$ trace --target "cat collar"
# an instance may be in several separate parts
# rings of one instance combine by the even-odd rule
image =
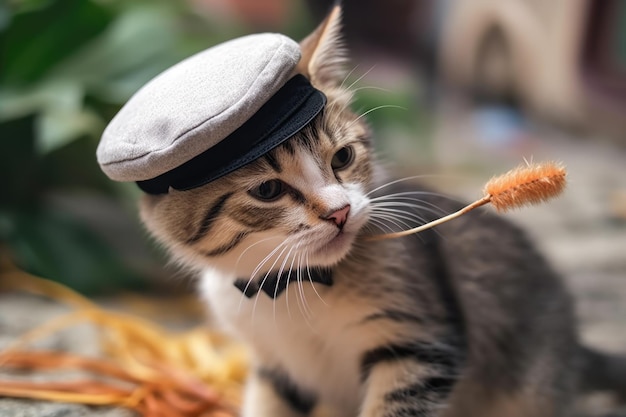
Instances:
[[[133,96],[111,121],[105,130],[97,150],[97,158],[102,169],[111,179],[119,181],[135,181],[141,189],[150,194],[167,193],[169,189],[186,190],[200,186],[227,174],[249,163],[283,143],[309,123],[325,107],[326,99],[323,93],[313,87],[304,75],[293,75],[301,50],[296,42],[280,34],[258,34],[235,39],[205,50],[173,66],[150,81]]]

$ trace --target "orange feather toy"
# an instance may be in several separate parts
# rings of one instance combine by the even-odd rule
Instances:
[[[546,162],[538,164],[526,163],[502,175],[493,178],[484,186],[484,197],[451,214],[423,225],[408,230],[380,235],[368,236],[367,240],[380,240],[400,237],[420,232],[458,217],[478,207],[491,203],[497,211],[502,212],[527,205],[538,204],[558,195],[562,192],[566,184],[566,170],[562,164],[554,162]]]

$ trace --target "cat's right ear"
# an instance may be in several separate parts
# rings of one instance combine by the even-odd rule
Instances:
[[[341,20],[342,10],[341,5],[336,4],[321,24],[308,36],[300,43],[302,53],[302,57],[296,69],[300,73],[308,77],[313,85],[321,88],[335,86],[342,82],[345,75],[345,66],[347,59],[347,54],[345,50],[341,36]]]

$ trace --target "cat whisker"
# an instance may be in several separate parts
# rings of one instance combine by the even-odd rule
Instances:
[[[340,113],[345,109],[347,105],[346,103],[352,101],[352,96],[347,100],[342,95],[338,97],[330,98],[326,108],[329,113],[335,112]],[[328,125],[328,123],[332,123],[332,125],[329,125],[328,131],[335,131],[343,127],[340,122],[336,120],[335,121],[326,119],[328,120],[323,121]],[[349,92],[346,90],[343,94],[348,94],[353,95],[351,91]],[[343,108],[338,108],[341,106]]]
[[[297,274],[296,279],[298,286],[298,292],[295,294],[299,295],[302,302],[302,307],[301,311],[303,320],[309,329],[314,333],[318,333],[316,329],[311,325],[310,319],[313,315],[312,311],[308,307],[306,300],[304,291],[304,287],[302,283],[301,273],[302,258],[303,254],[301,252],[298,262]]]
[[[372,210],[377,209],[383,210],[394,209],[401,213],[420,215],[424,212],[435,214],[437,216],[441,216],[447,214],[446,211],[437,206],[424,201],[417,200],[415,201],[379,201],[369,206]]]
[[[419,226],[428,222],[427,220],[419,216],[411,216],[398,213],[390,212],[377,212],[373,217],[378,219],[384,222],[392,222],[395,226],[400,227],[400,231],[404,230],[408,230]]]
[[[296,287],[297,291],[296,293],[298,297],[302,302],[304,313],[303,315],[305,319],[307,318],[308,314],[307,307],[304,298],[304,292],[303,287],[301,283],[300,276],[300,272],[299,267],[301,263],[302,254],[299,254],[298,263],[296,271]]]
[[[295,292],[296,300],[296,304],[298,305],[298,309],[300,309],[298,295],[299,297],[298,291]],[[287,297],[289,297],[289,289],[287,289]],[[296,281],[298,280],[298,276],[296,272]],[[300,256],[302,256],[301,253]],[[287,303],[289,303],[288,300]],[[299,288],[298,289],[299,291]]]
[[[302,273],[301,269],[303,254],[300,254],[298,261],[298,267],[296,271],[297,275],[296,276],[296,280],[304,312],[304,317],[307,322],[309,318],[313,317],[313,313],[308,304],[306,300],[306,296],[303,283],[302,277]]]
[[[278,235],[274,235],[261,240],[250,245],[243,251],[242,252],[237,259],[234,269],[236,270],[241,260],[245,254],[245,253],[251,249],[255,246],[265,242],[269,240],[282,238],[282,236]]]
[[[359,64],[356,64],[347,74],[342,81],[339,88],[342,89],[343,89],[345,83],[352,74],[359,66]]]
[[[423,224],[427,222],[426,219],[414,213],[408,213],[403,211],[391,209],[376,209],[372,211],[372,218],[377,218],[387,220],[393,219],[396,220],[401,221],[410,228],[415,227],[415,223],[419,224]],[[409,224],[403,221],[412,222]]]
[[[430,221],[414,213],[388,208],[379,208],[373,210],[370,220],[375,221],[377,218],[381,220],[377,224],[381,225],[386,221],[392,223],[397,226],[402,230],[408,230],[420,225],[425,224]],[[433,229],[433,232],[445,239],[437,230]],[[392,228],[387,225],[386,230],[392,230]],[[403,220],[412,221],[410,224]],[[407,228],[400,227],[400,223]],[[432,210],[426,208],[427,210],[432,211]],[[393,233],[398,231],[394,231]]]
[[[438,206],[424,201],[414,200],[417,202],[404,202],[400,201],[394,202],[385,202],[376,204],[371,207],[376,208],[394,208],[399,209],[404,207],[417,210],[421,215],[423,211],[424,212],[433,214],[437,217],[442,217],[450,214]],[[418,213],[413,212],[414,215]]]
[[[374,111],[386,108],[392,108],[404,110],[405,110],[406,112],[407,108],[401,106],[395,105],[380,105],[368,110],[367,111],[363,113],[351,122],[346,128],[347,129],[348,129],[362,118]]]
[[[444,216],[450,213],[437,205],[418,197],[421,196],[434,196],[446,199],[453,200],[453,198],[440,193],[425,191],[415,191],[413,192],[403,192],[379,196],[371,199],[370,203],[372,207],[406,207],[419,209],[436,215],[437,216]],[[408,203],[409,201],[413,201],[420,204]]]
[[[389,199],[394,198],[399,198],[403,197],[405,198],[409,198],[408,196],[417,196],[415,197],[409,197],[411,198],[415,198],[418,196],[433,196],[442,198],[450,200],[454,200],[455,199],[442,193],[427,191],[409,191],[407,192],[403,192],[388,194],[386,194],[371,198],[370,201],[376,201]],[[370,191],[367,195],[369,196],[371,193]],[[379,191],[377,189],[372,191]]]
[[[324,305],[329,306],[321,296],[315,287],[313,280],[311,276],[309,264],[309,254],[307,250],[306,255],[305,263],[306,265],[306,270],[309,281],[313,289],[317,296]]]
[[[308,271],[309,271],[308,260],[308,251],[304,251],[301,263],[302,264],[301,269],[301,273],[300,277],[303,289],[305,285],[305,279],[310,275]],[[322,302],[322,303],[326,304],[319,294],[313,283],[311,283],[311,287],[318,297]],[[312,316],[316,316],[314,310],[310,308],[311,314]],[[303,291],[303,297],[306,297],[306,293]],[[307,303],[308,306],[308,300]]]
[[[297,246],[292,246],[282,262],[278,272],[278,276],[276,285],[274,293],[274,299],[276,299],[278,293],[279,283],[282,276],[285,271],[285,267],[290,258],[292,253],[300,244],[300,242]],[[291,275],[292,270],[295,259],[295,254],[291,261],[287,275],[287,281],[289,282]]]
[[[297,276],[296,279],[298,286],[298,293],[300,297],[302,304],[302,316],[308,328],[315,334],[319,334],[318,330],[313,327],[310,320],[314,315],[313,310],[310,308],[306,299],[306,294],[305,292],[303,275],[304,275],[303,259],[308,258],[308,251],[304,251],[306,252],[301,253],[298,260]],[[305,262],[307,263],[306,267],[308,270],[308,261]],[[314,285],[311,283],[312,287]]]
[[[244,300],[245,295],[250,285],[253,281],[256,275],[267,262],[280,250],[281,251],[274,263],[275,264],[276,262],[284,252],[286,248],[289,241],[286,240],[282,242],[267,255],[255,268],[251,274],[245,287],[240,298],[238,312],[240,312],[242,304]],[[263,279],[263,283],[266,279],[274,265],[267,271],[268,272]],[[261,287],[262,283],[259,286],[259,292]]]
[[[278,292],[278,290],[285,266],[289,258],[295,247],[291,246],[288,251],[281,263],[277,273],[276,278],[275,287],[272,299],[273,299],[273,311],[274,321],[276,324],[276,302],[275,302]],[[255,311],[258,301],[264,285],[266,281],[274,267],[280,257],[284,253],[284,249],[279,256],[272,265],[266,274],[259,286],[260,291],[256,294],[255,301],[253,308],[253,316]],[[286,278],[289,280],[289,277]]]
[[[387,187],[394,185],[401,182],[410,181],[418,179],[437,177],[441,177],[444,175],[434,174],[422,174],[420,175],[409,176],[394,180],[381,185],[366,193],[366,196],[368,196],[375,192]],[[445,195],[437,193],[433,193],[433,195],[437,195],[448,198]],[[428,192],[422,191],[415,191],[415,193],[426,193]],[[410,193],[414,193],[412,190],[409,194]],[[403,193],[398,193],[401,194]]]
[[[351,90],[352,92],[356,92],[362,90],[366,90],[366,89],[371,90],[384,91],[382,92],[392,93],[393,91],[389,89],[381,88],[383,87],[371,86],[363,86]]]
[[[291,280],[291,275],[293,272],[293,268],[296,258],[297,253],[294,253],[293,257],[292,257],[288,272],[287,271],[286,284],[286,289],[285,291],[287,295],[289,292],[289,287]],[[287,255],[279,273],[279,277],[277,280],[275,293],[274,300],[274,311],[275,313],[276,299],[276,292],[278,288],[284,266],[291,255],[291,251]],[[302,311],[298,302],[298,298],[296,294],[296,300],[300,311]],[[301,243],[299,243],[295,248],[301,247]]]
[[[300,270],[299,270],[301,262],[302,253],[295,254],[294,252],[289,270],[287,277],[288,284],[291,280],[291,274],[295,272],[293,267],[296,259],[296,255],[298,255],[298,263],[295,270],[296,276],[296,282],[297,286],[296,297],[297,304],[300,311],[302,317],[310,330],[315,331],[310,322],[308,317],[312,317],[312,313],[308,310],[304,294],[304,289],[301,283],[301,279],[299,278]],[[299,248],[303,243],[301,241],[295,248],[297,253]],[[289,293],[289,292],[287,288],[286,295],[286,299]],[[288,253],[287,257],[291,256]]]
[[[416,221],[421,224],[427,223],[427,219],[415,213],[408,212],[401,210],[390,208],[377,208],[371,211],[374,217],[379,214],[384,214],[399,219]]]
[[[379,229],[380,230],[384,232],[386,230],[392,233],[397,231],[392,228],[386,223],[380,219],[379,219],[375,217],[370,217],[368,225],[370,225],[378,227]],[[375,233],[379,230],[374,230]]]
[[[347,74],[342,81],[340,85],[339,89],[343,90],[344,92],[352,94],[352,90],[349,88],[343,88],[346,82],[353,73],[359,66],[357,63]],[[342,101],[338,100],[332,100],[327,103],[327,108],[329,112],[330,112]],[[350,87],[359,81],[366,75],[375,67],[373,65],[366,73],[362,75],[356,80],[352,83]]]
[[[377,218],[380,220],[384,223],[384,221],[391,223],[397,227],[401,230],[406,230],[410,229],[414,226],[397,217],[393,215],[377,213]],[[394,229],[389,228],[392,230]]]
[[[252,279],[262,268],[265,263],[271,259],[271,258],[280,248],[289,244],[290,240],[286,240],[282,242],[275,248],[257,265],[253,271],[251,275]]]
[[[259,298],[261,293],[263,292],[262,289],[270,275],[272,271],[287,249],[287,245],[283,245],[285,246],[278,255],[268,270],[259,284],[259,290],[256,294],[251,315],[252,322],[254,318]],[[284,259],[281,265],[284,265]],[[294,248],[291,246],[290,251]]]
[[[360,81],[370,73],[376,66],[377,65],[372,65],[369,70],[368,70],[359,77],[349,85],[346,89],[347,90],[352,90],[352,87]]]
[[[289,307],[289,288],[287,288],[287,289],[285,292],[285,301],[287,309],[287,315],[291,321],[292,319],[293,321],[293,317],[291,314],[291,310]],[[274,299],[274,315],[276,315],[276,302]],[[278,285],[278,281],[277,279],[276,285]],[[298,243],[298,247],[300,244],[301,243]],[[290,284],[288,283],[287,283],[288,285]]]
[[[426,212],[431,213],[437,216],[444,216],[450,214],[438,206],[428,202],[419,200],[413,200],[420,203],[414,203],[399,201],[378,202],[370,206],[373,208],[395,208],[404,207],[421,210]],[[403,212],[401,209],[399,212]],[[405,212],[408,214],[409,212]]]

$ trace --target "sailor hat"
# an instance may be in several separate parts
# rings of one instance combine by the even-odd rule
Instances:
[[[287,140],[309,123],[322,109],[327,101],[324,94],[314,88],[303,75],[292,75],[301,55],[298,43],[283,35],[266,33],[242,37],[215,46],[190,57],[161,73],[134,94],[107,126],[97,149],[97,160],[106,175],[116,181],[135,181],[141,189],[150,194],[167,193],[169,189],[186,190],[200,186],[227,174],[253,161]]]

